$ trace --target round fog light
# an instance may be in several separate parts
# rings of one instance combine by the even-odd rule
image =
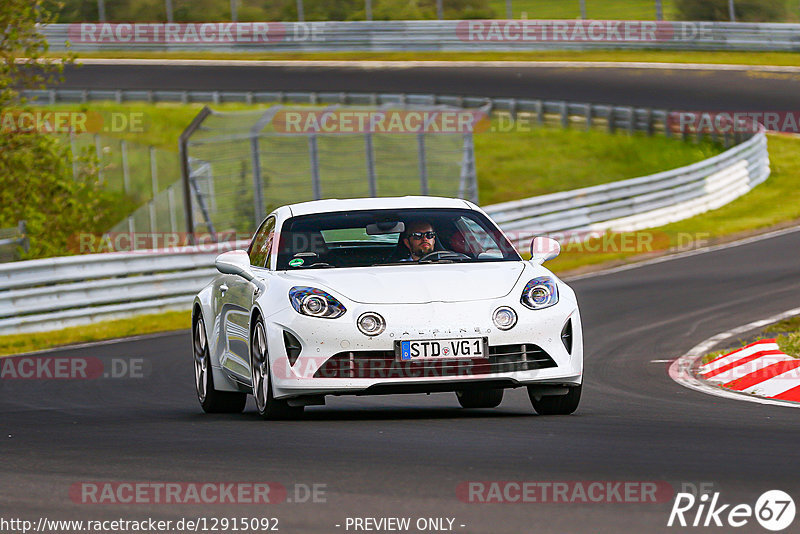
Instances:
[[[496,309],[493,315],[493,323],[501,330],[508,330],[514,327],[517,321],[517,315],[513,309],[509,307],[503,307]]]
[[[357,323],[358,329],[364,334],[370,336],[376,336],[384,331],[386,324],[382,316],[373,312],[367,312],[358,317]]]

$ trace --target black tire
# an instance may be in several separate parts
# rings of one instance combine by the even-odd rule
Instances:
[[[193,349],[196,393],[200,404],[205,413],[241,413],[246,405],[247,393],[219,391],[215,390],[206,333],[202,314],[198,314],[194,322],[192,337],[193,341]]]
[[[567,415],[571,414],[577,410],[581,397],[582,385],[568,387],[568,394],[549,396],[540,396],[537,401],[535,388],[528,387],[528,394],[532,405],[535,411],[541,415]]]
[[[496,389],[483,389],[456,391],[456,395],[460,405],[464,408],[494,408],[500,405],[502,401],[504,393],[504,389]]]
[[[274,399],[271,384],[271,372],[269,364],[268,350],[264,325],[262,318],[258,317],[254,326],[251,337],[251,375],[253,386],[253,394],[258,412],[266,420],[287,419],[299,418],[304,412],[304,406],[291,406],[284,400]]]

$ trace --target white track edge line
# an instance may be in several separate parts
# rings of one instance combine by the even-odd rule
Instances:
[[[715,335],[703,341],[675,360],[669,367],[669,376],[677,383],[687,388],[704,393],[724,398],[785,407],[800,408],[800,402],[786,401],[756,396],[712,386],[692,375],[691,370],[695,362],[702,357],[718,344],[733,337],[753,330],[800,314],[800,306],[767,318],[755,321]]]

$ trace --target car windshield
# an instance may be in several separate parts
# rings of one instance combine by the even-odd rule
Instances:
[[[285,222],[280,233],[277,270],[324,268],[363,267],[381,265],[411,265],[436,263],[517,261],[521,258],[506,237],[481,213],[467,209],[393,209],[322,213],[293,217]]]

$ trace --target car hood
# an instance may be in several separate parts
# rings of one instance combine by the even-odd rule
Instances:
[[[355,302],[362,303],[383,303],[416,304],[432,302],[451,302],[493,299],[507,296],[516,284],[525,268],[523,261],[475,264],[446,264],[387,266],[356,268],[329,269],[310,271],[289,271],[283,275],[295,285],[306,285],[332,290]]]

